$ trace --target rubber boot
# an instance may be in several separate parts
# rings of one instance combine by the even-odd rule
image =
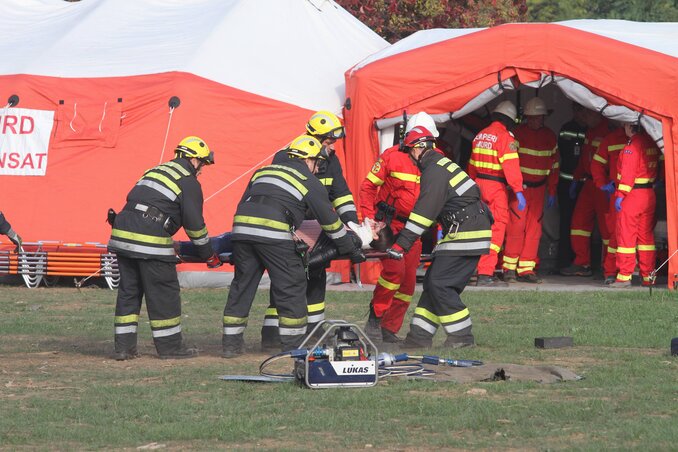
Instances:
[[[261,332],[261,348],[262,352],[276,352],[281,349],[281,345],[279,332],[277,326],[263,326]]]
[[[381,319],[377,317],[375,313],[372,305],[370,303],[370,308],[368,320],[365,326],[364,330],[365,334],[373,343],[378,348],[383,342],[381,323]]]
[[[400,346],[401,348],[406,349],[413,349],[432,348],[432,343],[433,335],[426,331],[420,327],[412,324],[408,333],[404,341]]]
[[[113,360],[122,361],[137,358],[139,355],[137,349],[137,333],[127,333],[123,334],[118,334],[114,335],[114,349]]]
[[[475,343],[474,337],[472,333],[472,326],[468,326],[468,327],[456,332],[449,334],[448,335],[443,345],[445,347],[454,349],[458,348],[467,347],[473,347]]]
[[[188,348],[183,341],[181,332],[170,336],[155,338],[154,342],[160,359],[188,359],[198,356],[198,350],[194,348]]]
[[[244,340],[243,333],[233,335],[222,335],[222,358],[233,358],[244,354]]]

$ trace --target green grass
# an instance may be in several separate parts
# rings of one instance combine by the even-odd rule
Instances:
[[[265,449],[385,449],[676,450],[678,446],[678,359],[669,355],[669,341],[678,335],[678,295],[656,290],[651,298],[643,291],[574,293],[470,291],[463,295],[472,315],[478,347],[450,352],[440,348],[443,338],[437,336],[432,354],[505,363],[562,366],[585,377],[582,381],[547,384],[516,381],[466,384],[389,379],[370,389],[309,390],[290,383],[261,384],[224,382],[217,377],[224,374],[256,374],[264,355],[257,353],[260,322],[269,296],[261,290],[256,299],[246,337],[251,356],[233,361],[220,359],[220,321],[228,290],[184,290],[184,329],[188,342],[204,350],[200,359],[164,362],[155,358],[145,313],[140,326],[141,359],[125,362],[110,361],[115,293],[104,289],[34,289],[0,287],[0,449],[82,450],[135,448],[155,442],[169,449],[211,450],[224,448]],[[370,292],[328,292],[328,317],[364,324]],[[542,351],[534,347],[535,336],[573,336],[575,347]]]

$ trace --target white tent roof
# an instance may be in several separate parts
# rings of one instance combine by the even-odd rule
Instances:
[[[344,96],[344,72],[363,58],[388,46],[387,42],[331,0],[84,0],[72,3],[61,0],[1,0],[0,5],[0,75],[23,74],[62,77],[107,77],[141,75],[177,71],[187,72],[225,85],[310,109],[340,110]]]
[[[678,23],[648,23],[619,20],[602,20],[586,19],[555,22],[557,24],[596,34],[630,44],[649,49],[672,56],[678,57]],[[409,36],[378,52],[369,56],[356,65],[352,70],[356,70],[378,60],[400,53],[483,30],[485,28],[470,28],[468,29],[434,29],[418,31]],[[510,26],[513,24],[506,24],[502,26]]]

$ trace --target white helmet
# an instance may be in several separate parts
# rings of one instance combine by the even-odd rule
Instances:
[[[423,126],[431,132],[434,137],[438,137],[439,133],[436,127],[435,122],[432,117],[428,114],[424,112],[420,112],[415,114],[408,118],[405,133],[406,134],[415,127],[419,126]]]
[[[500,103],[493,109],[492,113],[499,113],[504,115],[515,121],[517,116],[517,110],[514,104],[511,101],[507,100]]]
[[[548,111],[545,102],[539,98],[535,97],[527,102],[524,109],[524,115],[529,116],[534,116],[547,115]]]

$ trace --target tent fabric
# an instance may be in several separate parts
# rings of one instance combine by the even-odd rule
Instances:
[[[678,105],[674,102],[678,89],[677,24],[645,24],[622,21],[587,21],[552,24],[508,24],[445,38],[443,32],[419,32],[383,51],[373,55],[346,72],[346,107],[344,112],[347,128],[346,152],[350,185],[355,191],[375,160],[380,146],[375,122],[381,119],[396,117],[406,110],[412,113],[424,110],[432,114],[456,112],[489,88],[510,79],[515,86],[539,80],[545,75],[574,81],[589,90],[593,95],[602,97],[612,106],[623,106],[659,121],[663,126],[666,171],[669,249],[676,249],[678,237],[675,144],[678,139]],[[677,257],[671,263],[669,284],[672,285],[678,265]]]
[[[205,169],[200,177],[205,197],[205,220],[211,235],[230,230],[235,208],[253,170],[270,161],[273,154],[301,132],[310,115],[318,109],[340,112],[344,94],[343,72],[364,57],[390,45],[331,0],[87,0],[73,3],[54,0],[5,0],[0,3],[0,50],[4,57],[0,67],[0,105],[14,93],[20,98],[17,108],[0,108],[0,120],[20,108],[55,111],[46,176],[0,176],[0,190],[4,193],[1,209],[26,241],[106,242],[111,229],[104,221],[108,207],[122,208],[126,194],[144,171],[173,157],[173,148],[185,135],[201,136],[215,153],[216,164]],[[167,103],[175,95],[181,104],[172,110]],[[0,153],[5,152],[0,128]]]

